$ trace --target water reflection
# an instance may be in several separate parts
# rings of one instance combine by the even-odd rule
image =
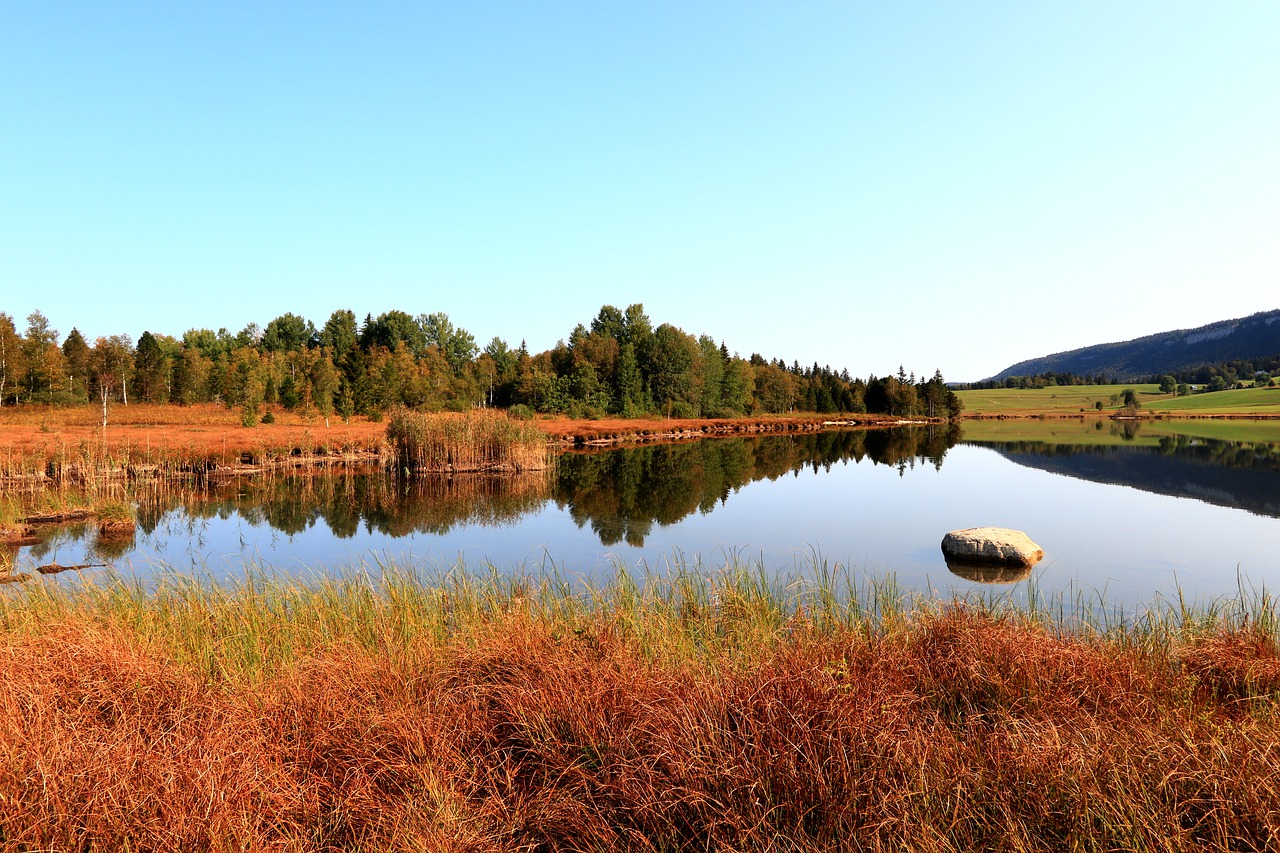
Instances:
[[[291,538],[321,526],[339,540],[375,533],[394,538],[420,534],[442,535],[460,526],[513,526],[555,504],[580,528],[591,530],[602,546],[643,546],[656,527],[669,526],[695,514],[709,515],[747,484],[864,461],[897,469],[900,477],[920,465],[940,470],[949,449],[962,438],[959,427],[937,425],[883,430],[838,430],[804,435],[721,438],[674,444],[658,444],[562,455],[553,471],[515,476],[474,475],[397,480],[377,471],[258,477],[201,487],[157,483],[134,492],[140,534],[199,543],[209,522],[238,519],[250,528],[265,528]],[[1026,426],[1005,430],[1007,439],[987,434],[964,441],[986,447],[1019,465],[1098,483],[1117,484],[1280,518],[1280,443],[1235,441],[1181,434],[1154,434],[1139,421],[1098,422],[1049,438],[1016,437]],[[83,541],[86,560],[119,560],[135,548],[135,537],[113,538],[96,535],[92,525],[78,524],[44,529],[35,543],[22,543],[30,560],[40,562],[69,542]],[[953,573],[974,580],[989,573],[962,566]],[[1087,443],[1088,434],[1104,432],[1111,443]],[[6,557],[14,563],[19,551],[11,542]]]
[[[947,450],[957,442],[960,430],[953,425],[866,431],[845,430],[784,437],[733,438],[630,448],[600,453],[567,455],[559,458],[556,485],[556,503],[567,511],[579,527],[589,527],[605,546],[621,543],[641,547],[655,525],[670,525],[694,513],[708,514],[740,488],[756,480],[775,479],[807,469],[822,471],[849,460],[898,467],[900,474],[920,463],[940,467]]]
[[[441,534],[461,524],[495,526],[517,523],[523,516],[540,511],[551,497],[554,483],[547,473],[496,476],[467,475],[398,480],[378,472],[338,473],[246,479],[211,489],[175,489],[160,487],[138,496],[138,528],[149,535],[172,518],[173,511],[182,509],[188,535],[197,536],[203,520],[238,517],[254,527],[266,526],[288,536],[300,535],[322,523],[332,535],[342,540],[373,531],[396,538],[416,533]]]
[[[1280,442],[1241,441],[1181,434],[1148,435],[1146,444],[1135,443],[1143,427],[1136,422],[1125,422],[1118,432],[1125,444],[1095,445],[1037,440],[988,440],[972,442],[992,449],[1016,464],[1088,481],[1127,486],[1162,495],[1190,498],[1214,505],[1238,509],[1268,517],[1280,517]]]
[[[1250,440],[1232,440],[1176,424],[1028,421],[1010,425],[965,424],[962,446],[958,429],[934,426],[881,431],[845,430],[794,436],[746,436],[564,455],[553,471],[518,478],[475,476],[398,481],[377,471],[268,476],[200,487],[167,485],[133,489],[138,524],[136,538],[100,540],[92,524],[41,529],[39,542],[0,552],[0,561],[32,574],[41,565],[110,562],[232,572],[255,560],[290,569],[336,570],[371,558],[439,563],[465,557],[469,565],[534,566],[546,556],[575,574],[607,576],[617,561],[654,566],[676,550],[717,563],[732,548],[780,573],[793,570],[797,553],[821,555],[879,578],[891,574],[907,589],[934,590],[940,585],[1012,584],[1034,574],[1038,590],[1086,584],[1137,600],[1176,583],[1215,594],[1236,589],[1240,570],[1272,587],[1280,580],[1275,554],[1280,552],[1280,441],[1280,424],[1256,427]],[[1019,577],[987,567],[945,566],[937,545],[945,531],[988,524],[1025,530],[1045,547],[1046,561]]]
[[[945,562],[948,569],[954,575],[973,582],[987,584],[1012,584],[1029,578],[1033,572],[1034,566],[1012,565],[1003,565],[988,563],[972,563],[945,557]]]
[[[795,436],[761,436],[711,439],[677,444],[659,444],[563,455],[553,471],[519,475],[472,475],[397,479],[378,471],[273,475],[200,485],[160,483],[138,488],[134,494],[139,536],[152,541],[183,543],[191,554],[207,551],[211,523],[237,521],[251,529],[266,529],[291,539],[321,527],[338,540],[377,534],[398,539],[416,534],[442,535],[458,527],[514,526],[554,505],[567,513],[577,527],[592,530],[603,547],[620,543],[640,547],[656,526],[672,525],[693,514],[708,514],[748,483],[809,471],[818,472],[849,461],[894,466],[902,474],[920,464],[939,468],[948,449],[958,441],[959,429],[951,425],[881,430],[843,430]],[[29,562],[45,562],[71,542],[81,542],[85,559],[113,561],[126,556],[136,547],[134,537],[110,538],[96,535],[88,524],[49,528],[25,553]]]

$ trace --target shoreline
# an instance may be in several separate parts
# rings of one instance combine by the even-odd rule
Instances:
[[[215,405],[186,407],[135,406],[115,413],[118,421],[103,429],[89,408],[0,410],[0,483],[17,490],[155,479],[219,480],[275,472],[315,470],[387,464],[390,450],[384,421],[359,417],[346,422],[279,412],[275,422],[246,428],[234,421],[238,414]],[[572,419],[562,416],[541,416],[530,422],[545,434],[554,453],[649,444],[685,442],[711,437],[799,434],[839,429],[872,429],[949,423],[941,418],[910,418],[873,414],[822,415],[817,413],[717,419],[620,418]],[[1280,421],[1280,414],[1239,412],[1174,413],[1143,411],[1132,414],[1110,411],[1102,412],[1031,411],[963,413],[957,421],[1111,421],[1160,422],[1176,420]]]
[[[550,441],[561,448],[588,447],[608,447],[655,442],[676,442],[716,436],[805,433],[833,429],[856,428],[872,429],[898,426],[947,423],[944,419],[907,419],[894,416],[870,414],[848,414],[842,416],[808,414],[788,416],[748,417],[728,419],[602,419],[598,420],[555,418],[535,421],[536,425],[548,434]]]
[[[50,486],[158,478],[221,479],[280,471],[385,464],[390,457],[385,421],[359,417],[347,422],[310,419],[290,413],[277,413],[275,422],[246,427],[235,422],[236,412],[207,405],[190,407],[135,406],[115,414],[119,421],[102,428],[95,412],[86,409],[0,410],[0,482],[15,488],[46,488]],[[530,423],[546,434],[553,451],[694,440],[714,436],[802,433],[848,428],[876,428],[944,421],[865,414],[839,416],[807,414],[723,419],[610,418],[596,420],[541,416]],[[462,416],[455,413],[440,413],[444,417]]]

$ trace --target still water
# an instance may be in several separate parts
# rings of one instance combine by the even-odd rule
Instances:
[[[720,439],[562,456],[550,475],[518,478],[475,477],[397,482],[377,473],[274,477],[137,494],[139,528],[132,541],[98,543],[86,528],[62,527],[16,555],[17,570],[47,563],[106,562],[141,576],[167,566],[217,577],[239,575],[248,560],[285,572],[316,573],[391,561],[441,569],[462,562],[508,569],[553,567],[569,575],[604,578],[620,564],[659,572],[679,560],[718,567],[730,559],[754,562],[781,576],[809,572],[817,560],[849,568],[858,579],[894,578],[899,587],[942,595],[993,589],[988,577],[961,576],[948,569],[940,550],[941,537],[952,529],[991,525],[1025,530],[1047,553],[1029,577],[1042,595],[1083,596],[1130,608],[1180,593],[1197,602],[1235,594],[1239,587],[1280,591],[1280,424],[1250,425],[1229,436],[1218,423],[977,423],[964,426]]]

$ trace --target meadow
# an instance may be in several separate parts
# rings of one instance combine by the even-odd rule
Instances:
[[[307,581],[247,568],[244,580],[220,585],[170,573],[147,585],[118,575],[59,584],[45,580],[0,594],[0,799],[0,844],[9,849],[394,850],[1100,850],[1275,849],[1280,838],[1280,665],[1275,602],[1263,592],[1198,607],[1175,601],[1136,616],[1046,602],[1017,606],[999,598],[936,602],[903,595],[889,582],[860,588],[839,568],[815,563],[805,578],[772,579],[756,565],[675,565],[662,574],[617,573],[595,588],[552,571],[514,575],[452,567],[433,574],[394,566],[367,566]]]
[[[1035,389],[981,389],[956,392],[964,404],[964,416],[1032,416],[1041,414],[1053,416],[1098,414],[1113,415],[1125,408],[1118,402],[1126,389],[1133,389],[1138,395],[1141,412],[1174,414],[1186,416],[1280,416],[1280,388],[1250,388],[1198,393],[1181,397],[1161,392],[1157,384],[1131,384],[1111,385],[1055,386]]]
[[[1263,387],[1199,393],[1175,399],[1166,399],[1158,405],[1159,410],[1176,413],[1252,413],[1257,412],[1280,413],[1280,388],[1272,387]]]

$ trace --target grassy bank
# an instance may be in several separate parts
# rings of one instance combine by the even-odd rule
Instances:
[[[585,592],[560,578],[475,575],[459,569],[429,578],[393,569],[310,583],[260,576],[221,587],[168,576],[152,587],[113,578],[73,589],[40,582],[0,596],[0,799],[0,840],[11,849],[711,850],[1274,849],[1280,839],[1280,669],[1274,602],[1260,596],[1193,611],[1174,606],[1112,625],[1062,622],[996,601],[935,604],[900,597],[891,587],[859,590],[825,570],[814,583],[773,584],[756,566],[676,567],[665,577],[618,576]]]

